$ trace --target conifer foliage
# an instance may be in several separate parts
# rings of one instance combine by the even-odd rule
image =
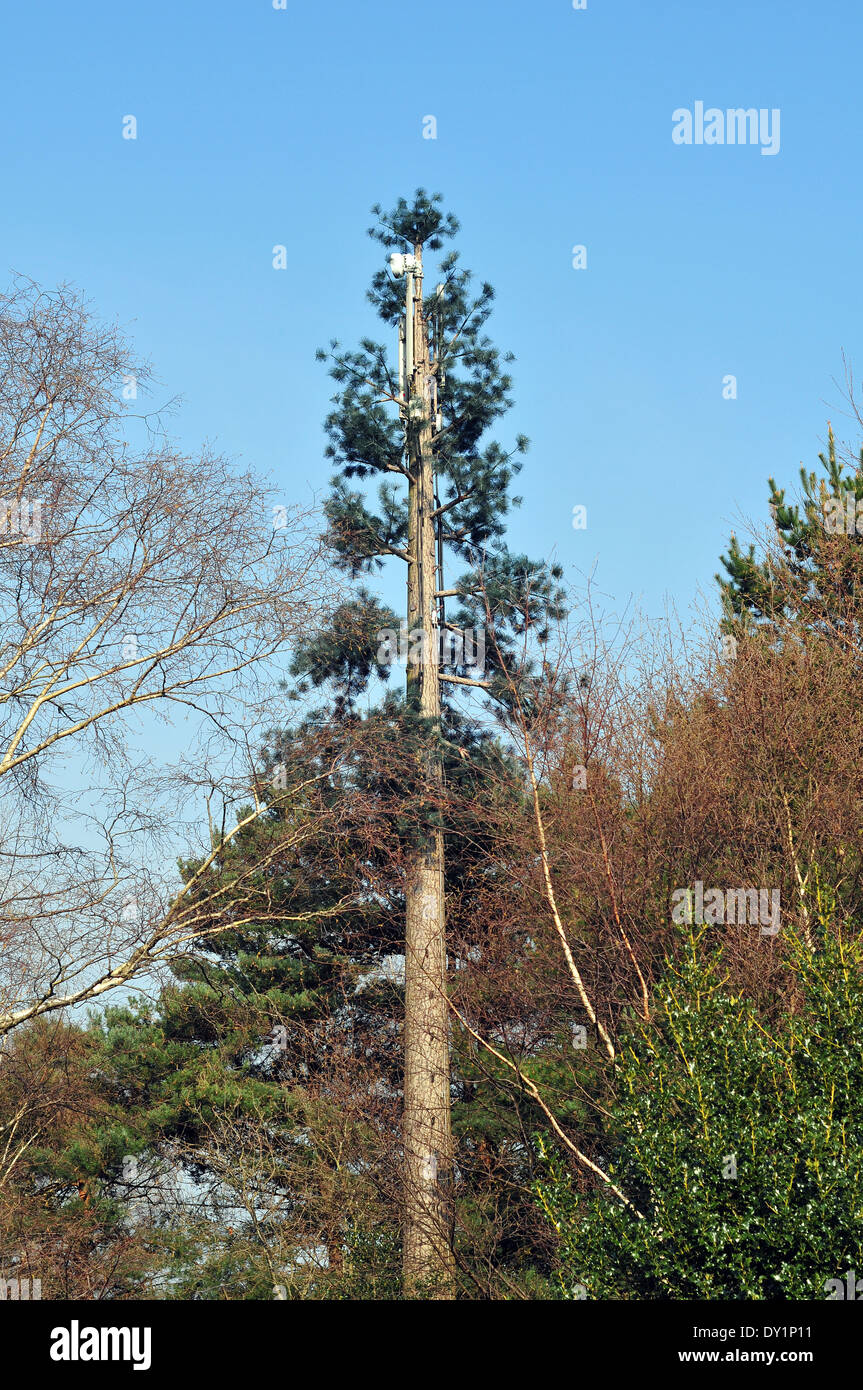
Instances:
[[[512,485],[528,442],[520,435],[509,449],[485,436],[512,404],[508,363],[484,332],[495,295],[487,282],[474,291],[470,274],[448,246],[460,228],[455,218],[441,208],[441,197],[418,190],[412,202],[401,199],[389,213],[376,205],[370,235],[391,254],[390,268],[375,272],[368,296],[384,325],[401,335],[403,358],[394,369],[392,346],[366,337],[355,350],[345,350],[334,340],[324,354],[337,388],[327,422],[328,454],[336,468],[325,510],[336,562],[353,577],[369,576],[393,558],[406,566],[407,622],[400,625],[366,588],[358,588],[354,605],[336,613],[333,625],[297,656],[294,672],[316,685],[331,684],[336,712],[345,713],[367,688],[372,675],[388,679],[397,658],[406,662],[405,725],[425,731],[426,745],[416,761],[416,781],[428,794],[427,832],[406,868],[404,1148],[404,1261],[406,1290],[450,1297],[453,1290],[453,1181],[445,930],[444,826],[434,810],[444,782],[442,739],[448,723],[447,694],[468,687],[507,702],[518,679],[529,673],[529,661],[519,662],[518,642],[530,634],[542,643],[550,620],[563,614],[558,570],[509,551],[504,535]],[[424,294],[428,253],[442,253],[434,294]],[[452,562],[462,568],[451,580],[446,569]]]

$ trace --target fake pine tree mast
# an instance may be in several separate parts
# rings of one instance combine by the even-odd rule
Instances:
[[[369,233],[390,252],[389,265],[374,276],[368,297],[398,340],[397,367],[391,349],[367,338],[354,353],[331,343],[330,370],[338,388],[327,424],[330,456],[338,468],[325,509],[337,562],[356,578],[373,573],[391,556],[406,565],[406,627],[364,588],[295,665],[317,685],[335,684],[337,709],[349,711],[374,674],[386,680],[396,659],[406,659],[406,689],[400,717],[414,736],[405,745],[419,750],[404,777],[427,796],[429,811],[423,836],[408,845],[405,878],[405,982],[403,1144],[404,1281],[406,1294],[448,1298],[455,1294],[453,1144],[450,1117],[450,1070],[445,921],[445,828],[439,816],[449,696],[465,687],[506,702],[512,679],[530,676],[513,649],[529,628],[543,641],[548,617],[560,615],[559,571],[509,553],[503,538],[510,484],[528,442],[521,436],[510,453],[494,442],[481,448],[484,432],[512,404],[499,353],[483,334],[494,294],[486,283],[475,296],[453,250],[442,257],[432,294],[425,292],[428,253],[439,252],[459,229],[454,217],[441,211],[441,197],[419,190],[410,204],[403,198],[389,214],[375,206],[376,223]],[[444,563],[454,560],[466,569],[448,588]],[[351,483],[377,479],[377,504]]]

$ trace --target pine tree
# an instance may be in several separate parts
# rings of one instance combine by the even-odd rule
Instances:
[[[852,469],[838,456],[833,431],[828,429],[828,454],[819,454],[822,476],[801,467],[801,503],[791,504],[773,478],[769,478],[769,507],[775,534],[764,555],[757,557],[754,543],[744,552],[732,533],[728,556],[721,557],[727,578],[716,576],[722,592],[725,632],[736,635],[756,627],[776,629],[788,623],[836,637],[845,645],[860,649],[859,608],[863,585],[863,450]]]
[[[208,881],[194,890],[201,934],[171,969],[176,981],[161,990],[157,1009],[111,1008],[105,1016],[105,1072],[130,1094],[129,1108],[146,1139],[147,1163],[185,1173],[187,1198],[164,1224],[163,1272],[171,1297],[267,1299],[282,1285],[288,1297],[393,1296],[392,1253],[398,1233],[375,1194],[381,1176],[376,1151],[392,1145],[365,1114],[372,1084],[384,1088],[383,1123],[400,1079],[393,1019],[397,991],[379,969],[381,957],[399,947],[398,907],[387,899],[389,844],[399,839],[404,799],[389,792],[403,733],[383,710],[361,727],[351,717],[323,730],[314,722],[272,732],[255,789],[262,812],[223,844]],[[199,866],[192,860],[179,866],[187,882]],[[364,741],[375,745],[374,769],[364,751]],[[342,1121],[352,1133],[352,1147],[345,1143]],[[315,1263],[320,1250],[327,1252],[323,1270]],[[196,1201],[188,1198],[189,1182],[197,1185]],[[243,1204],[254,1193],[254,1211]]]
[[[371,575],[391,556],[406,565],[406,625],[401,627],[366,589],[296,661],[295,671],[318,686],[330,682],[338,711],[350,711],[374,674],[386,680],[400,654],[407,664],[403,722],[419,740],[414,775],[427,800],[424,833],[411,844],[406,874],[403,1183],[405,1291],[449,1298],[453,1293],[453,1156],[450,1110],[449,1014],[446,990],[444,826],[439,819],[448,706],[454,690],[475,689],[504,704],[532,670],[515,645],[529,630],[542,643],[549,619],[561,616],[560,570],[509,552],[503,536],[507,512],[519,500],[508,495],[528,441],[519,435],[511,452],[482,438],[511,405],[511,378],[484,330],[494,295],[487,283],[475,294],[454,250],[440,259],[440,280],[430,301],[424,297],[425,254],[442,250],[458,231],[458,221],[441,209],[442,196],[418,190],[411,204],[402,198],[390,213],[375,206],[371,236],[392,253],[389,268],[376,273],[368,296],[383,322],[400,333],[400,367],[394,372],[386,345],[365,338],[356,351],[343,351],[335,340],[326,359],[338,389],[326,424],[335,474],[326,508],[330,539],[339,565],[356,578]],[[354,481],[378,480],[376,505]],[[455,560],[467,568],[449,584],[444,565]],[[459,602],[454,615],[446,610],[449,599]]]

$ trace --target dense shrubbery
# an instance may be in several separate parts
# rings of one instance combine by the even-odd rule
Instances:
[[[561,1264],[556,1276],[561,1296],[618,1299],[822,1299],[827,1281],[863,1267],[863,1049],[863,983],[860,945],[827,933],[813,951],[798,941],[785,940],[793,989],[789,1010],[767,1025],[751,1002],[729,990],[721,950],[704,952],[704,942],[690,938],[655,990],[651,1020],[634,1025],[622,1044],[617,1075],[617,1098],[603,1138],[608,1173],[642,1215],[598,1191],[580,1197],[560,1160],[546,1150],[546,1171],[536,1190],[559,1234]]]

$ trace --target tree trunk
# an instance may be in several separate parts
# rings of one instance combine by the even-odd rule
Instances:
[[[454,1298],[453,1215],[453,1153],[450,1108],[449,1018],[446,997],[446,966],[443,834],[435,829],[425,849],[412,851],[406,883],[405,1017],[404,1040],[404,1285],[407,1295]],[[440,722],[438,609],[436,599],[436,545],[429,352],[422,307],[421,247],[416,248],[418,273],[408,287],[415,286],[413,377],[408,383],[407,420],[409,487],[408,623],[411,654],[417,650],[414,635],[421,629],[420,660],[408,659],[407,700],[429,720]],[[422,769],[423,781],[433,793],[442,786],[443,774],[440,756],[432,755]]]

